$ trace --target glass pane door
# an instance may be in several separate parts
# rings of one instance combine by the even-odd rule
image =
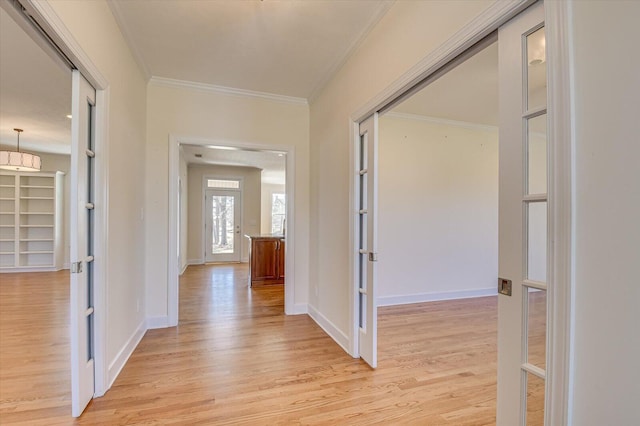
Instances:
[[[241,200],[241,192],[233,190],[207,190],[205,196],[205,227],[204,231],[205,239],[205,262],[239,262],[241,250],[241,210],[240,206]]]

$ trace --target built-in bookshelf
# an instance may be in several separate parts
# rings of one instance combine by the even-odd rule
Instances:
[[[63,265],[62,206],[64,172],[17,172],[3,171],[0,175],[0,272],[39,271],[60,270]]]

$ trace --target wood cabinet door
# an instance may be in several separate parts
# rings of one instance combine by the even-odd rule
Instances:
[[[252,281],[263,280],[274,280],[278,278],[278,240],[270,239],[254,239],[252,249]]]
[[[279,241],[278,260],[278,279],[283,280],[284,280],[285,274],[285,242],[283,241]]]

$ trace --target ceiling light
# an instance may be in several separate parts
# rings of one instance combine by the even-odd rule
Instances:
[[[69,119],[72,119],[72,115],[70,114],[69,114],[65,116]]]
[[[12,151],[4,150],[0,151],[0,169],[16,171],[40,171],[41,167],[41,160],[40,156],[28,153],[20,152],[19,148],[20,138],[20,133],[24,131],[22,129],[14,128],[13,130],[17,132],[17,151]]]

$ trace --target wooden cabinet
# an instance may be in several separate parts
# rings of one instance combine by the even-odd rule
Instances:
[[[285,243],[283,239],[279,237],[261,236],[249,236],[251,241],[250,248],[250,278],[251,286],[282,284],[284,283],[285,267]]]
[[[63,172],[50,173],[44,172],[8,172],[3,170],[0,176],[0,272],[43,271],[61,270],[63,261],[62,210],[62,186]]]

